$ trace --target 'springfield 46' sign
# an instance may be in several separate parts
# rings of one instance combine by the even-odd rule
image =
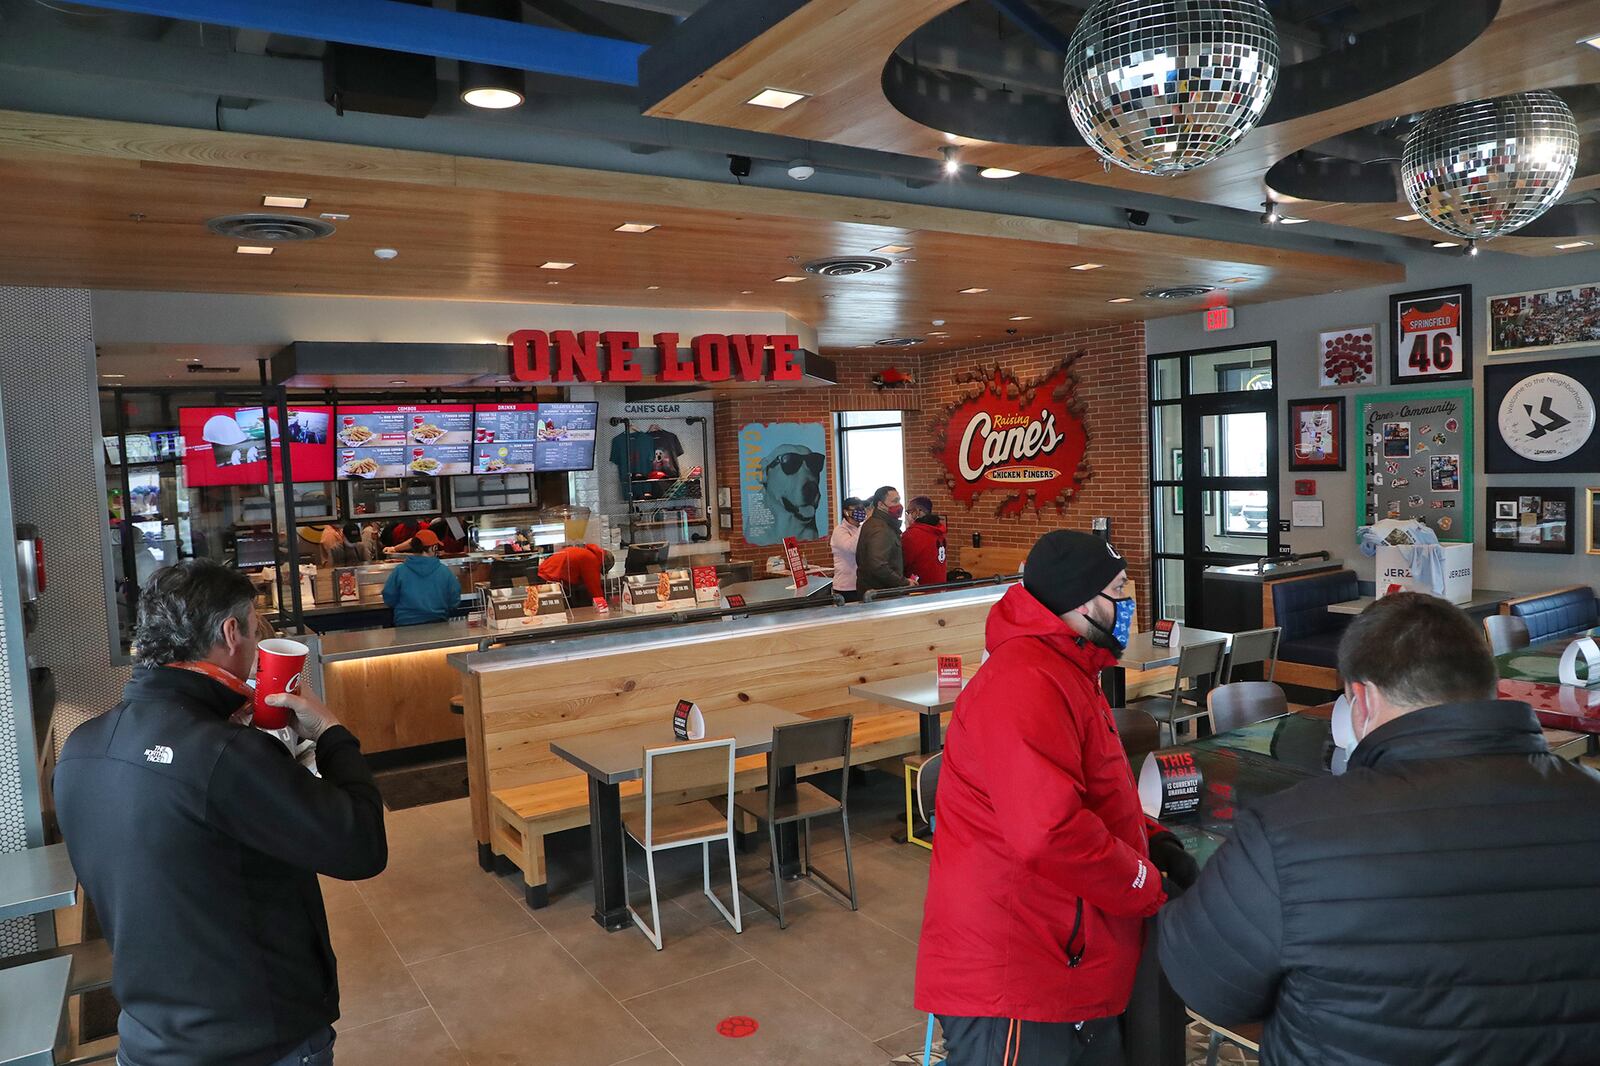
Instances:
[[[981,385],[978,391],[950,407],[948,423],[932,451],[945,465],[945,479],[954,499],[972,506],[980,493],[999,489],[1008,493],[996,509],[998,514],[1020,514],[1030,507],[1037,512],[1049,504],[1061,512],[1069,499],[1081,490],[1091,473],[1086,457],[1088,441],[1071,366],[1084,353],[1078,352],[1041,379],[1025,385],[999,367],[969,373],[962,380]]]

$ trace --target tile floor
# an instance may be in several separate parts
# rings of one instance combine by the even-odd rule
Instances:
[[[871,774],[869,785],[852,788],[852,828],[861,911],[853,913],[807,883],[799,884],[787,931],[747,898],[742,902],[745,931],[737,936],[701,895],[698,848],[658,856],[665,950],[657,953],[636,929],[606,935],[591,920],[586,832],[562,834],[549,848],[552,906],[534,912],[523,905],[520,876],[493,877],[478,869],[465,799],[389,813],[390,864],[379,878],[355,884],[323,882],[340,975],[343,1015],[337,1045],[338,1066],[393,1066],[399,1062],[454,1066],[781,1066],[874,1066],[920,1059],[926,1018],[910,1007],[916,944],[928,871],[928,852],[889,841],[900,814],[899,782]],[[814,837],[817,862],[843,882],[842,838],[836,828]],[[739,856],[742,879],[752,890],[770,894],[764,851]],[[732,1014],[757,1018],[761,1029],[746,1040],[718,1036],[715,1023]],[[644,906],[643,877],[633,882],[636,906]]]

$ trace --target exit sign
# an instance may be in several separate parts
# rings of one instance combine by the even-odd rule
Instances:
[[[1234,324],[1234,315],[1232,307],[1220,306],[1206,309],[1204,313],[1204,330],[1209,331],[1215,331],[1231,329]]]

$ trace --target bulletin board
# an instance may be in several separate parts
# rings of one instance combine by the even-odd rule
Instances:
[[[1357,431],[1360,441],[1361,461],[1357,500],[1358,522],[1367,524],[1387,518],[1420,521],[1434,530],[1442,541],[1471,542],[1474,534],[1474,431],[1471,389],[1405,391],[1357,399]]]

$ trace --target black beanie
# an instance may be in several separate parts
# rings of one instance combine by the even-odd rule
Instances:
[[[1030,551],[1024,566],[1022,583],[1025,589],[1054,614],[1061,615],[1084,605],[1105,589],[1119,573],[1126,569],[1126,562],[1108,542],[1093,534],[1072,530],[1054,530],[1041,537]]]

